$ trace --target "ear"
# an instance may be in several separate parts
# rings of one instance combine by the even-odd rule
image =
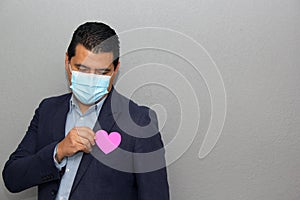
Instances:
[[[114,68],[114,73],[115,75],[118,71],[120,64],[120,63],[119,61],[115,69]]]
[[[120,63],[119,61],[115,69],[114,70],[113,76],[112,76],[109,84],[108,91],[110,92],[115,78],[117,74],[120,64]]]
[[[70,73],[69,64],[69,57],[67,52],[66,51],[65,58],[65,68],[68,73]]]
[[[71,83],[71,76],[72,76],[69,65],[70,63],[69,62],[69,58],[67,52],[65,55],[65,68],[67,76],[69,83],[70,85]]]
[[[120,63],[119,61],[115,69],[114,70],[113,77],[112,75],[112,80],[110,81],[114,82],[113,81],[116,76],[117,75],[120,64]]]

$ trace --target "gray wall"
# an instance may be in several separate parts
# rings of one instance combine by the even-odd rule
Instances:
[[[68,92],[64,69],[64,55],[73,30],[80,24],[88,20],[97,20],[107,22],[120,33],[136,28],[149,27],[159,27],[171,29],[189,36],[202,45],[203,51],[185,51],[188,55],[201,62],[193,68],[186,60],[170,52],[174,48],[180,47],[179,42],[173,47],[169,43],[166,31],[162,31],[152,43],[170,46],[170,51],[163,51],[154,48],[126,53],[127,42],[142,43],[143,37],[136,37],[137,41],[132,41],[121,34],[122,49],[121,68],[117,82],[124,81],[117,88],[140,103],[148,105],[161,104],[155,107],[159,115],[164,142],[169,143],[175,136],[180,120],[185,120],[185,125],[194,120],[197,113],[186,115],[181,119],[180,100],[175,98],[182,94],[188,96],[184,85],[177,87],[180,94],[169,92],[178,81],[166,71],[161,71],[157,68],[142,75],[138,71],[130,73],[137,79],[156,77],[169,81],[165,88],[160,84],[150,84],[138,87],[133,94],[125,89],[135,84],[132,78],[122,76],[134,67],[152,62],[163,64],[176,69],[190,84],[194,91],[199,104],[200,114],[199,128],[192,144],[179,159],[168,167],[171,195],[173,200],[217,200],[221,199],[242,200],[293,200],[300,199],[300,122],[300,80],[300,2],[296,0],[261,0],[243,1],[239,0],[215,1],[162,1],[158,0],[146,1],[65,1],[1,0],[0,5],[0,36],[1,88],[0,108],[1,146],[0,162],[2,168],[9,155],[20,141],[24,134],[38,104],[43,98]],[[207,60],[209,54],[219,70],[224,82],[227,100],[227,110],[225,123],[221,136],[212,151],[202,159],[198,158],[199,149],[205,138],[212,111],[212,105],[207,84],[204,77],[195,72],[205,70],[205,66],[209,66]],[[1,179],[0,200],[35,199],[36,189],[30,189],[19,194],[10,194],[5,188]],[[183,42],[181,47],[189,47],[189,42]],[[178,41],[184,40],[178,36]]]

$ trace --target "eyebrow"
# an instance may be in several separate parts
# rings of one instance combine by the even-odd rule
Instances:
[[[86,68],[90,70],[91,68],[85,65],[81,64],[73,64],[77,67],[82,67]],[[105,68],[98,68],[94,70],[97,70],[110,71],[111,69],[110,70],[109,66]]]

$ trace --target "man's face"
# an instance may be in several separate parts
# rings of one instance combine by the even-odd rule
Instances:
[[[119,63],[117,66],[115,70],[114,71],[113,58],[113,53],[111,52],[103,52],[95,54],[88,50],[82,45],[78,44],[76,48],[75,54],[71,59],[69,63],[68,55],[66,53],[65,64],[65,65],[69,81],[70,84],[71,82],[71,78],[72,74],[70,70],[70,68],[75,71],[79,71],[89,73],[101,74],[106,75],[112,75],[108,89],[108,91],[110,91],[112,86],[113,81],[117,73],[119,67]]]

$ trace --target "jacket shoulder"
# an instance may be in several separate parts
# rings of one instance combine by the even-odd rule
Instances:
[[[56,96],[48,97],[44,99],[43,100],[43,101],[48,102],[55,102],[53,103],[58,102],[64,101],[70,99],[70,98],[72,94],[71,93],[67,93],[65,94],[64,94]]]
[[[140,115],[143,114],[148,114],[149,110],[151,110],[150,108],[144,105],[141,105],[134,101],[135,100],[130,99],[127,97],[119,93],[117,93],[117,97],[118,97],[116,102],[120,105],[117,106],[122,109],[129,109],[130,113],[136,113]]]
[[[118,105],[117,107],[121,110],[122,110],[122,113],[128,113],[128,109],[129,110],[130,116],[133,121],[138,124],[144,126],[142,125],[146,125],[151,122],[150,121],[154,119],[156,122],[156,113],[150,108],[144,105],[141,105],[134,101],[135,100],[130,99],[119,93],[117,94],[118,96],[117,101],[116,101]]]
[[[39,107],[43,107],[46,106],[46,107],[54,105],[61,104],[67,102],[68,102],[71,97],[71,93],[67,93],[67,94],[60,95],[58,96],[48,97],[42,100],[39,106]]]

